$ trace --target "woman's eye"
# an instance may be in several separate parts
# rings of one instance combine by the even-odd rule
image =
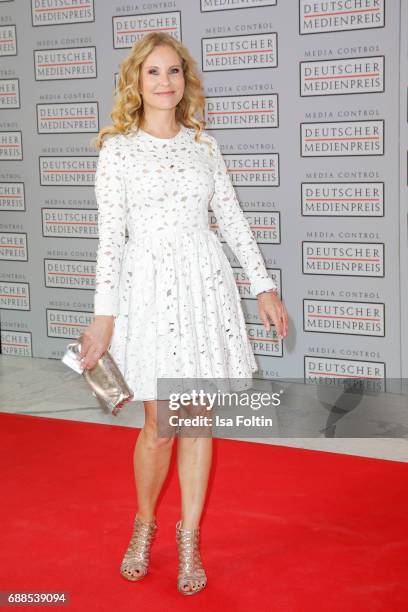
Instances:
[[[154,69],[150,69],[152,70],[149,70],[149,74],[154,74],[158,72]],[[179,68],[173,68],[172,71],[174,71],[179,72]]]

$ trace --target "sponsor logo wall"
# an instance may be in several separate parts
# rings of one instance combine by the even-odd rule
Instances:
[[[407,258],[400,239],[401,221],[406,225],[408,87],[406,77],[407,28],[400,25],[408,13],[406,0],[313,0],[174,0],[162,4],[167,9],[157,13],[154,3],[54,0],[0,1],[0,298],[1,350],[2,354],[60,359],[69,340],[77,336],[92,320],[97,240],[97,213],[93,187],[98,154],[89,142],[108,119],[120,61],[143,33],[162,29],[186,44],[196,58],[205,85],[207,130],[217,138],[244,211],[263,254],[268,271],[278,285],[290,315],[290,332],[284,343],[264,329],[244,271],[220,234],[223,246],[233,268],[246,317],[248,335],[259,364],[258,378],[299,378],[308,381],[361,376],[376,388],[388,377],[399,378],[407,371],[400,333],[407,327],[402,315],[406,291]],[[209,210],[209,225],[218,233],[216,216]]]

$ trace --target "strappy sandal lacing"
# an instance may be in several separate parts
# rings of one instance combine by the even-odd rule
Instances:
[[[178,546],[179,560],[178,579],[177,586],[179,592],[185,595],[190,595],[195,594],[202,590],[207,585],[207,578],[202,563],[199,550],[199,543],[200,527],[193,529],[185,529],[181,528],[181,519],[176,523],[176,541]],[[191,586],[188,591],[183,587],[187,585]]]
[[[136,513],[134,527],[130,542],[121,564],[120,569],[121,575],[126,579],[132,581],[136,581],[141,579],[147,574],[148,568],[151,544],[157,528],[155,519],[148,523],[144,523]]]

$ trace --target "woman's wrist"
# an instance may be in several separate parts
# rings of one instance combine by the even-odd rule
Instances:
[[[266,290],[262,291],[255,296],[258,297],[263,294],[267,293],[271,293],[275,295],[278,295],[278,291],[277,288],[273,288]]]

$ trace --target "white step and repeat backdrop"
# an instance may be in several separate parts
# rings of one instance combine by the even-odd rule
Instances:
[[[97,231],[97,216],[93,185],[98,152],[89,144],[99,128],[108,123],[119,63],[139,37],[150,30],[164,30],[187,45],[200,67],[206,94],[207,129],[218,139],[238,195],[263,254],[270,274],[276,279],[290,315],[289,335],[283,342],[264,329],[240,264],[224,241],[224,247],[234,269],[261,378],[291,377],[313,380],[318,376],[361,377],[376,384],[386,377],[400,378],[404,373],[402,330],[406,332],[406,312],[407,78],[406,0],[185,0],[137,2],[94,0],[0,0],[0,301],[2,354],[60,359],[67,343],[92,321]],[[209,221],[217,232],[215,216],[209,210]]]

